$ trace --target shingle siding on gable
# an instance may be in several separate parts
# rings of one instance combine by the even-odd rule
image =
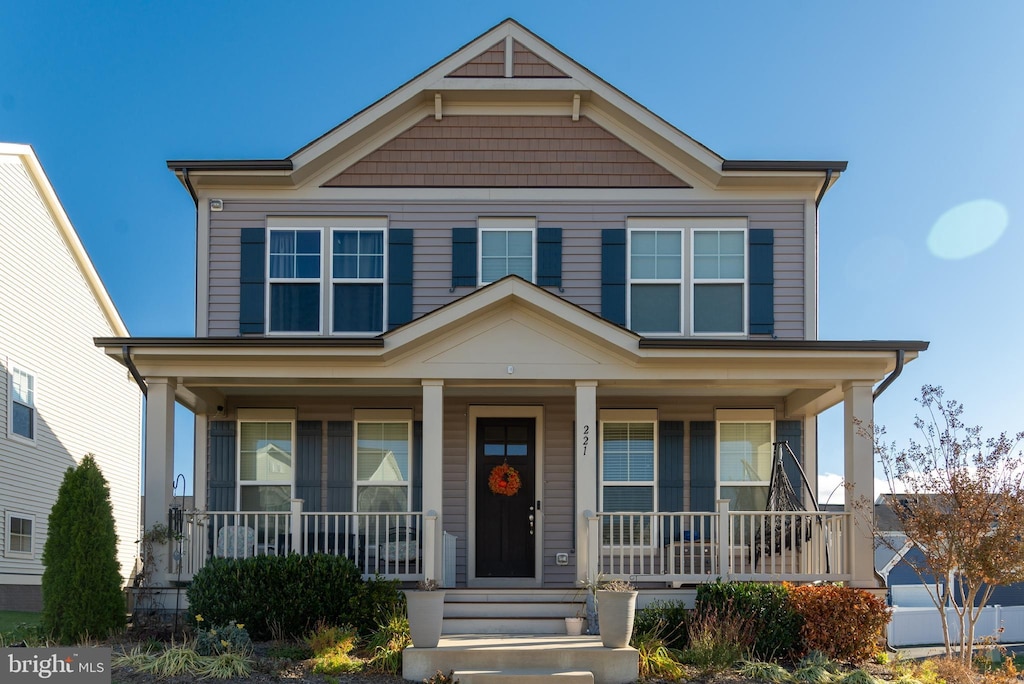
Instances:
[[[326,183],[323,187],[506,187],[523,188],[578,187],[601,188],[686,188],[690,186],[585,117],[575,122],[566,116],[471,116],[445,116],[441,121],[428,117],[368,155]]]
[[[226,201],[222,212],[210,213],[209,335],[235,337],[239,331],[239,274],[241,229],[266,225],[267,215],[388,216],[390,228],[413,229],[413,318],[419,317],[468,293],[470,288],[451,289],[451,234],[454,227],[475,227],[480,216],[512,215],[535,216],[539,227],[562,227],[562,297],[596,314],[601,314],[601,230],[624,229],[628,216],[749,216],[749,228],[774,230],[775,323],[774,334],[781,339],[801,339],[804,335],[803,309],[804,293],[804,206],[796,202],[721,203],[703,202],[584,202],[476,203],[311,201]]]
[[[490,48],[486,50],[477,57],[449,73],[448,77],[460,78],[465,77],[471,78],[476,77],[492,78],[503,77],[505,70],[505,41],[501,40]]]

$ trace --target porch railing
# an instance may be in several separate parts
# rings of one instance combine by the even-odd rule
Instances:
[[[436,517],[417,512],[354,513],[350,512],[304,512],[301,501],[295,500],[290,511],[278,512],[252,511],[232,512],[210,511],[186,511],[180,543],[180,570],[183,579],[188,579],[212,557],[246,558],[258,555],[275,555],[321,553],[349,557],[365,576],[381,575],[399,580],[416,580],[424,578],[435,534],[430,524]]]
[[[768,581],[849,581],[852,577],[849,547],[852,521],[849,512],[804,512],[729,511],[727,502],[720,502],[718,511],[705,513],[603,512],[588,516],[588,575],[642,582],[649,581],[689,584],[717,579]]]

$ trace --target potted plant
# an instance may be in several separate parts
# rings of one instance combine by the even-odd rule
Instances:
[[[584,622],[585,604],[580,602],[578,597],[572,601],[576,606],[576,611],[574,616],[568,616],[564,618],[567,636],[578,636],[582,634]]]
[[[439,583],[434,579],[429,579],[418,582],[416,590],[406,590],[407,612],[411,639],[415,648],[435,648],[439,641],[442,629],[445,591],[439,589]]]
[[[606,648],[623,648],[628,646],[632,634],[635,611],[637,592],[630,582],[622,580],[612,580],[599,584],[596,592],[598,613],[600,617],[600,632],[602,643]]]

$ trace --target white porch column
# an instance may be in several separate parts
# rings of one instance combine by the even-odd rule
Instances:
[[[436,516],[432,538],[434,543],[428,545],[431,535],[425,534],[424,563],[425,578],[441,580],[443,575],[443,550],[437,547],[442,540],[443,520],[443,417],[444,411],[443,390],[444,380],[422,380],[423,404],[422,418],[423,428],[422,460],[423,464],[422,483],[422,509],[425,514]],[[425,516],[424,525],[429,524],[429,519]],[[429,545],[435,548],[425,548]]]
[[[147,531],[156,523],[167,524],[168,507],[172,498],[174,458],[174,420],[176,383],[169,378],[146,378],[147,387],[145,425],[146,429],[145,446],[145,497],[144,526]],[[164,573],[170,571],[168,545],[154,545],[156,568],[153,576],[159,584],[163,584]]]
[[[874,458],[872,437],[873,415],[872,383],[865,381],[857,381],[844,383],[844,441],[846,497],[846,511],[853,511],[851,549],[852,586],[862,588],[878,588],[874,570],[874,552],[872,523],[858,508],[863,505],[871,506],[874,498]]]
[[[597,381],[576,381],[575,488],[576,507],[574,512],[576,523],[576,573],[578,581],[584,581],[588,579],[590,554],[588,532],[588,516],[598,512],[597,482],[597,458],[598,434],[596,399]]]
[[[194,419],[194,449],[193,480],[192,484],[194,501],[194,508],[198,510],[205,510],[207,505],[208,453],[208,440],[209,418],[203,414],[195,414]]]

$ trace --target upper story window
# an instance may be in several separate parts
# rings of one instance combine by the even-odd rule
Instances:
[[[9,384],[9,400],[8,411],[9,419],[8,432],[9,436],[32,441],[36,440],[36,416],[35,389],[36,379],[34,374],[10,363]]]
[[[629,219],[628,226],[628,327],[640,333],[656,335],[705,334],[743,334],[747,332],[747,236],[746,219],[649,219]]]
[[[295,412],[289,409],[240,409],[238,415],[238,508],[242,511],[282,511],[289,510],[292,495],[295,434]]]
[[[355,462],[356,510],[360,512],[402,512],[410,510],[411,501],[412,412],[401,410],[361,410],[356,412],[355,433]]]
[[[33,558],[34,521],[34,516],[13,512],[6,512],[6,535],[5,556],[19,558]]]
[[[480,284],[484,285],[498,280],[508,275],[517,275],[531,282],[535,281],[535,249],[536,231],[535,220],[531,218],[481,218],[479,222],[480,234]]]
[[[271,219],[268,235],[267,333],[275,334],[320,334],[326,326],[330,333],[377,334],[385,329],[387,262],[386,253],[386,218]]]
[[[321,286],[322,268],[321,263],[322,229],[271,229],[269,235],[269,319],[271,332],[312,333],[319,332],[321,327]]]
[[[378,333],[384,330],[385,236],[383,229],[346,229],[332,229],[332,332],[355,332]]]

